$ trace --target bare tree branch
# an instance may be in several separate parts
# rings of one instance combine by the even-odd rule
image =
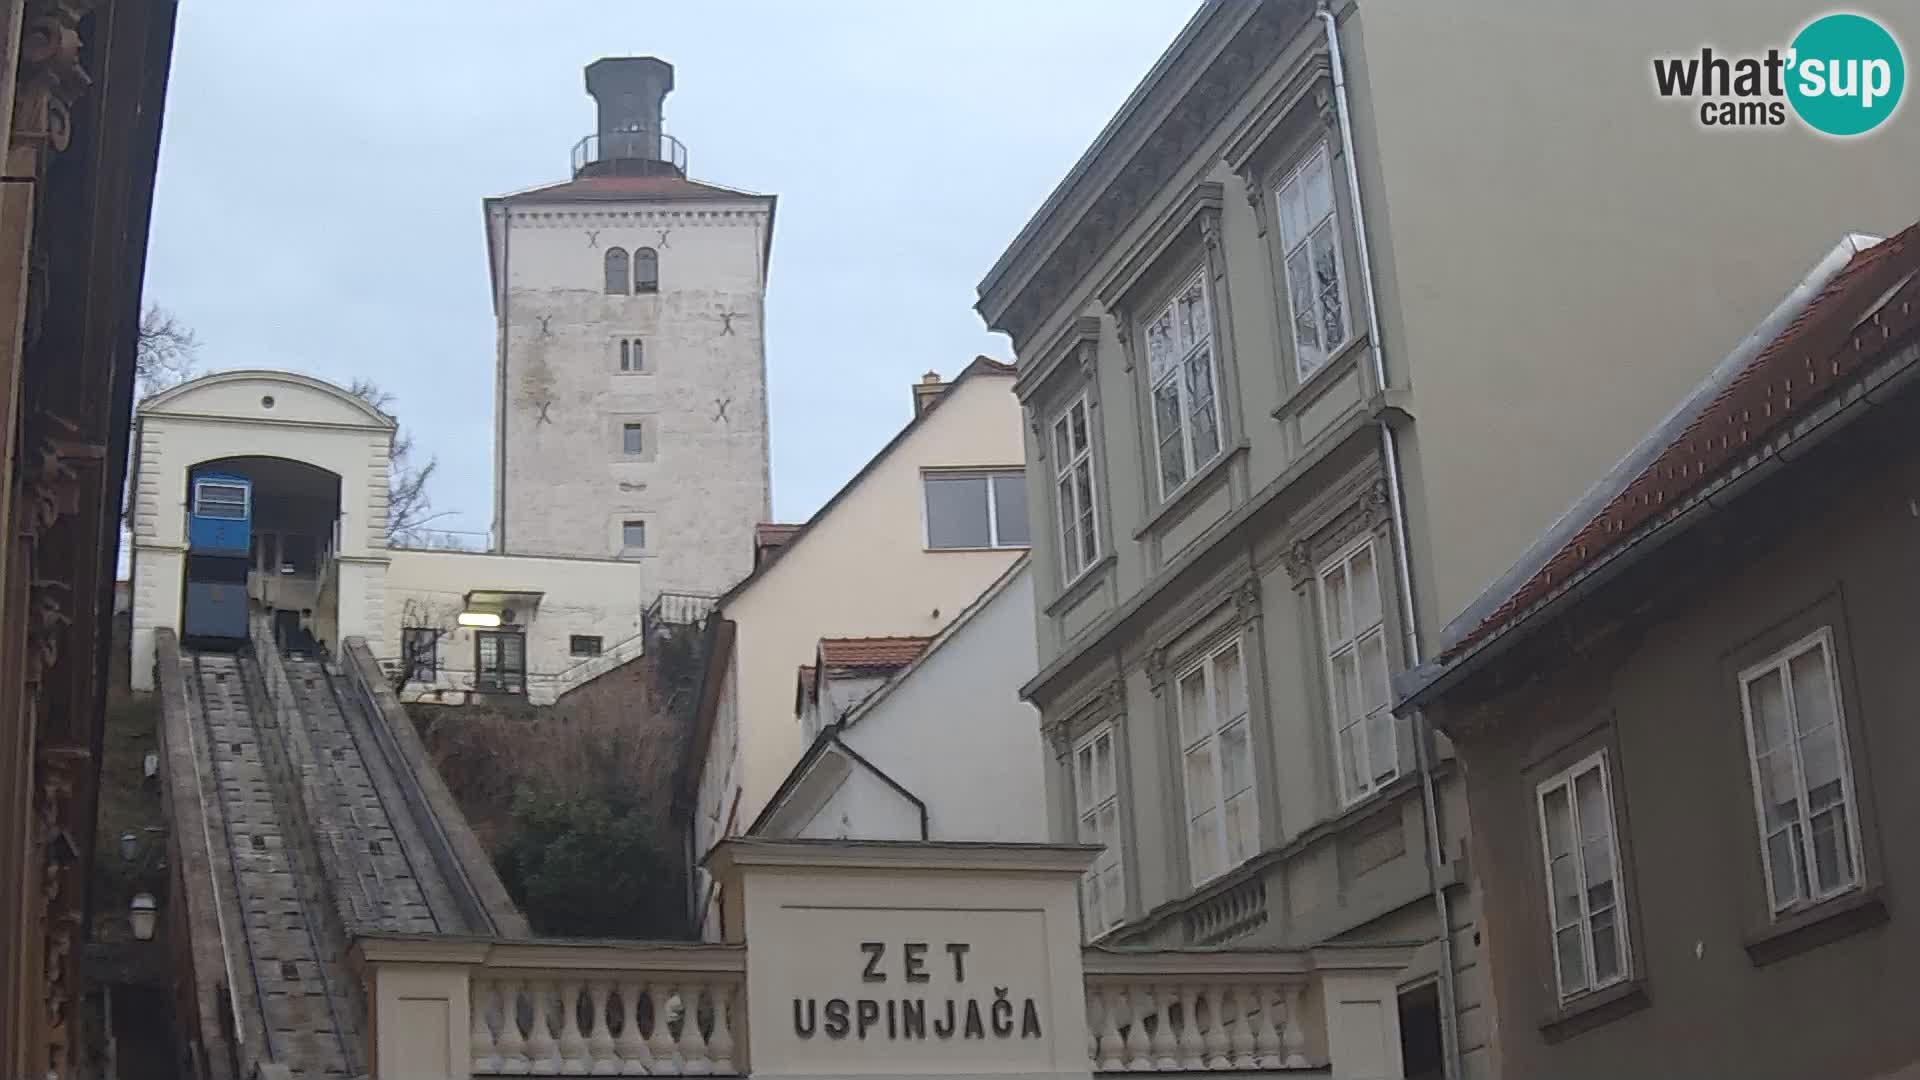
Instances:
[[[136,348],[136,377],[138,394],[142,399],[191,379],[197,374],[198,341],[194,333],[170,312],[157,306],[149,306],[143,313],[137,335]]]
[[[413,460],[414,443],[411,434],[403,430],[396,430],[390,449],[387,535],[390,542],[416,547],[432,540],[432,533],[424,527],[447,513],[430,513],[431,504],[427,488],[438,467],[437,457],[429,457],[421,464]],[[384,413],[394,401],[394,395],[367,378],[356,378],[347,386],[348,392]]]

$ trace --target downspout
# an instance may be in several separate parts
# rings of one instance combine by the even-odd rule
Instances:
[[[1426,837],[1424,858],[1429,890],[1439,924],[1441,964],[1437,982],[1445,1077],[1458,1080],[1463,1076],[1456,1005],[1457,993],[1449,901],[1438,869],[1443,857],[1433,767],[1432,731],[1422,711],[1414,712],[1412,723]],[[1345,173],[1352,212],[1377,390],[1384,394],[1389,383],[1357,165],[1337,19],[1325,0],[1321,0],[1316,12],[1324,27]],[[1396,583],[1408,667],[1417,667],[1422,661],[1409,552],[1410,542],[1396,432],[1384,416],[1378,424],[1394,538]]]

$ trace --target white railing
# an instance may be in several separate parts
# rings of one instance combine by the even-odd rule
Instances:
[[[472,1075],[744,1075],[744,955],[739,949],[684,947],[645,951],[669,954],[657,956],[582,956],[599,963],[576,970],[518,971],[512,947],[497,950],[488,966],[475,970],[469,983],[471,1067]]]
[[[1089,1059],[1095,1072],[1275,1071],[1318,1067],[1307,1040],[1307,1001],[1312,978],[1289,963],[1261,964],[1268,954],[1141,952],[1131,955],[1090,949],[1085,956]]]

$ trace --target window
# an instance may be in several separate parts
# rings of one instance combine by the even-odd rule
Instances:
[[[1093,865],[1083,877],[1081,892],[1083,925],[1090,939],[1118,925],[1124,918],[1125,899],[1116,758],[1115,732],[1112,724],[1104,724],[1080,740],[1074,747],[1071,781],[1078,824],[1076,833],[1079,843],[1103,846]]]
[[[627,520],[622,522],[622,548],[628,550],[640,550],[645,548],[645,520]]]
[[[248,488],[245,484],[207,480],[201,480],[195,484],[195,503],[193,512],[196,516],[232,520],[241,520],[247,518],[248,504]]]
[[[935,550],[1025,547],[1030,541],[1023,471],[1006,470],[987,473],[953,474],[926,474],[924,480],[928,548]]]
[[[1830,630],[1825,628],[1739,675],[1770,909],[1776,915],[1829,898],[1857,886],[1860,881],[1858,821]]]
[[[605,294],[624,295],[628,294],[628,278],[629,260],[627,252],[623,248],[614,247],[607,250],[604,259]]]
[[[655,249],[645,247],[635,250],[633,257],[634,287],[635,294],[658,292],[658,258]]]
[[[406,682],[437,682],[437,650],[440,631],[432,628],[402,628],[402,655],[406,670]]]
[[[1063,582],[1071,582],[1093,565],[1099,555],[1099,545],[1090,432],[1090,401],[1084,393],[1055,419],[1052,428],[1055,489],[1059,519]]]
[[[643,340],[638,338],[622,338],[618,340],[619,370],[624,373],[637,373],[645,370],[644,365]]]
[[[1558,986],[1561,1000],[1607,986],[1628,976],[1628,946],[1608,771],[1603,751],[1538,785],[1537,795]]]
[[[1178,677],[1177,703],[1192,880],[1197,886],[1226,872],[1255,854],[1258,830],[1253,782],[1253,762],[1245,678],[1238,641],[1216,651]]]
[[[569,641],[570,655],[577,657],[592,657],[601,655],[603,640],[601,636],[593,635],[570,635]]]
[[[1147,326],[1150,389],[1161,498],[1167,497],[1220,452],[1221,439],[1210,316],[1205,295],[1204,273],[1197,273]]]
[[[640,456],[643,452],[643,424],[635,422],[622,424],[622,438],[623,454],[630,456]]]
[[[494,630],[476,630],[475,634],[476,652],[476,688],[485,691],[512,693],[524,692],[525,686],[525,637],[520,631]]]
[[[1283,251],[1289,311],[1292,323],[1298,377],[1304,382],[1347,340],[1349,333],[1343,270],[1327,144],[1322,143],[1280,184],[1277,193],[1280,238]]]
[[[1369,794],[1399,774],[1395,718],[1392,714],[1384,622],[1373,540],[1369,537],[1333,560],[1321,570],[1320,589],[1329,686],[1342,800],[1348,804]]]

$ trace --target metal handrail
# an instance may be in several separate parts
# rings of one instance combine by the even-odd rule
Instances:
[[[585,166],[596,162],[626,159],[656,160],[669,163],[684,176],[687,162],[686,147],[678,139],[659,130],[639,129],[627,131],[601,132],[585,136],[574,145],[571,156],[571,168],[576,174]]]

